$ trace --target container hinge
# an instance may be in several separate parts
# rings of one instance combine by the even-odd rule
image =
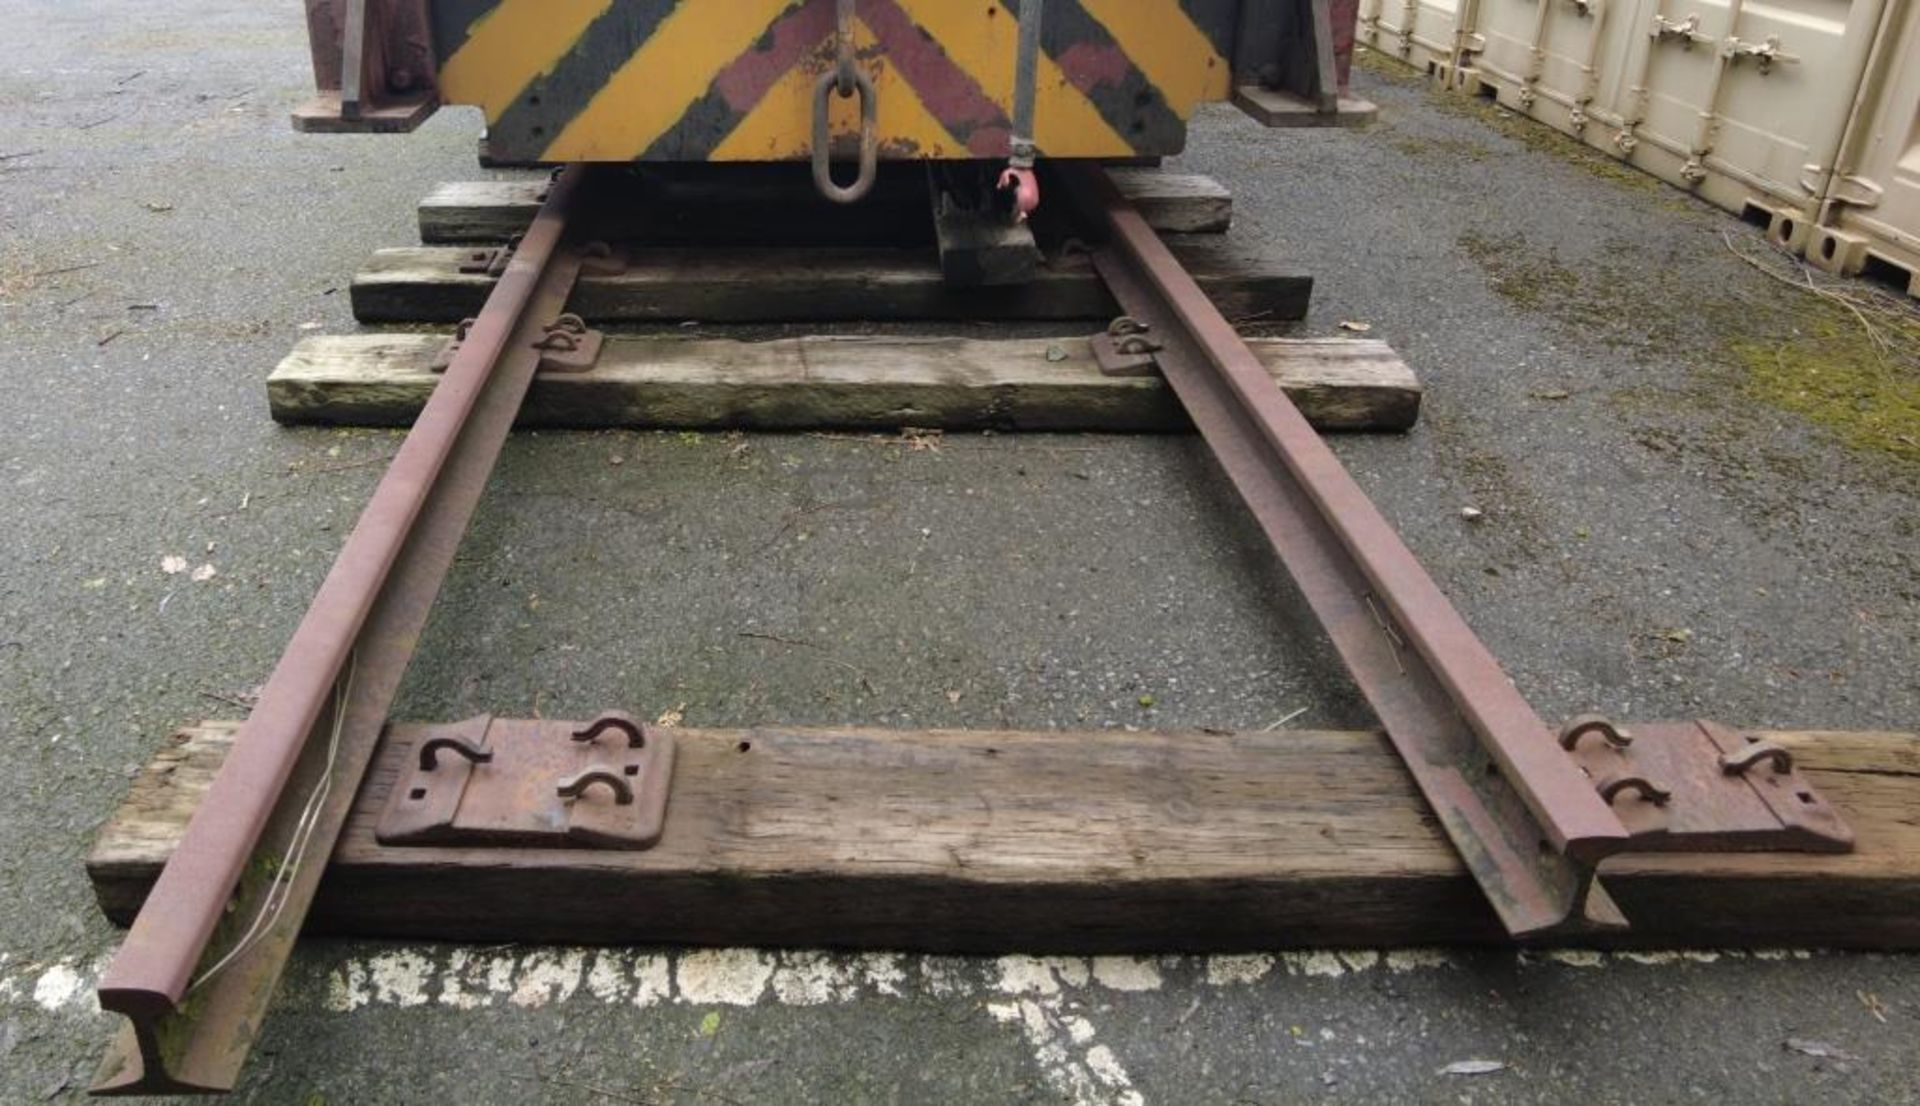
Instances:
[[[1799,56],[1782,52],[1779,37],[1770,35],[1760,43],[1749,42],[1730,36],[1722,43],[1721,52],[1731,66],[1744,58],[1755,59],[1758,71],[1763,74],[1768,73],[1775,62],[1796,64],[1801,60]]]
[[[1670,38],[1680,39],[1684,49],[1691,49],[1695,43],[1709,43],[1715,41],[1709,36],[1698,33],[1701,22],[1699,14],[1691,14],[1679,20],[1669,19],[1664,14],[1656,13],[1652,18],[1651,36],[1656,40],[1664,40]]]
[[[484,846],[642,850],[656,844],[663,830],[675,750],[672,734],[616,710],[583,724],[538,720],[502,720],[486,715],[429,729],[404,751],[405,760],[376,829],[376,840],[387,846]]]
[[[1631,733],[1598,716],[1574,718],[1562,730],[1559,743],[1572,755],[1632,836],[1622,851],[1722,852],[1773,851],[1846,852],[1852,847],[1852,834],[1838,814],[1797,770],[1790,750],[1709,721],[1637,725]]]

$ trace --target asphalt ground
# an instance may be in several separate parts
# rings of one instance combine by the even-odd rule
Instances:
[[[345,282],[373,248],[413,241],[413,205],[438,180],[474,177],[475,117],[449,111],[411,138],[295,136],[284,119],[308,81],[299,11],[287,4],[3,1],[0,64],[0,911],[0,1101],[76,1098],[111,1027],[87,991],[117,936],[96,914],[81,867],[87,844],[137,768],[182,721],[234,715],[266,673],[398,439],[384,432],[279,429],[265,417],[264,375],[302,333],[351,331]],[[1335,447],[1543,714],[1722,718],[1758,727],[1915,729],[1920,672],[1919,460],[1851,437],[1845,419],[1764,386],[1752,348],[1803,356],[1830,337],[1808,299],[1731,254],[1760,240],[1732,218],[1501,118],[1369,67],[1356,82],[1383,110],[1371,132],[1264,132],[1224,108],[1201,118],[1184,164],[1236,191],[1238,244],[1298,261],[1319,278],[1308,334],[1360,321],[1401,350],[1430,388],[1423,424],[1409,436],[1341,437]],[[1045,961],[784,952],[484,949],[312,941],[300,948],[239,1100],[264,1103],[485,1102],[1896,1102],[1920,1099],[1920,961],[1815,950],[1627,955],[1412,951]],[[411,718],[680,710],[688,723],[1010,727],[1356,727],[1368,716],[1192,439],[947,434],[933,449],[882,438],[603,433],[516,436],[396,711]],[[1505,1065],[1479,1075],[1445,1071],[1467,1059]]]

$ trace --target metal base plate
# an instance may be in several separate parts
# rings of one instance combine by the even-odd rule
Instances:
[[[674,740],[665,730],[643,729],[623,718],[619,726],[483,717],[434,728],[420,739],[419,752],[393,793],[375,832],[381,844],[396,846],[468,845],[645,849],[657,841],[663,829],[674,755]]]
[[[1574,740],[1572,755],[1604,795],[1612,789],[1611,807],[1631,834],[1622,852],[1849,851],[1854,836],[1839,815],[1796,769],[1788,751],[1714,722],[1702,721],[1634,725],[1624,747],[1594,732]]]
[[[357,118],[349,119],[343,114],[340,93],[335,90],[323,92],[296,107],[290,116],[294,130],[306,133],[411,133],[436,112],[441,103],[431,94],[363,107]]]

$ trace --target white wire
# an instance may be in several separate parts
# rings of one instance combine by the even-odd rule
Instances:
[[[234,946],[190,983],[188,991],[196,990],[254,946],[278,920],[291,894],[291,881],[301,864],[318,824],[320,811],[331,791],[345,717],[357,663],[357,654],[349,654],[346,676],[337,686],[326,764],[297,822],[287,848],[251,924]]]

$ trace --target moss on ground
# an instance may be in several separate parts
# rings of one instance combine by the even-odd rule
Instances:
[[[1865,324],[1839,304],[1816,302],[1805,305],[1791,335],[1772,341],[1736,339],[1725,344],[1726,355],[1743,373],[1745,391],[1754,398],[1806,418],[1852,448],[1891,455],[1907,462],[1920,463],[1920,360],[1911,350],[1920,347],[1920,312],[1905,332],[1914,346],[1887,335],[1901,324]]]
[[[1857,282],[1828,280],[1809,289],[1754,283],[1758,276],[1736,271],[1715,285],[1703,285],[1694,272],[1670,275],[1668,266],[1647,263],[1633,252],[1601,250],[1597,258],[1570,265],[1555,252],[1535,249],[1520,234],[1468,231],[1457,240],[1462,251],[1482,267],[1494,291],[1519,309],[1552,317],[1614,347],[1628,347],[1677,358],[1694,366],[1693,380],[1658,397],[1621,393],[1614,398],[1625,407],[1656,404],[1722,407],[1731,392],[1806,419],[1849,448],[1920,465],[1920,304],[1877,293]],[[1791,284],[1805,280],[1794,261],[1756,244],[1747,255]]]
[[[1551,155],[1621,187],[1641,192],[1657,193],[1668,188],[1661,181],[1538,120],[1500,105],[1492,98],[1437,90],[1431,101],[1446,114],[1474,120],[1527,147]],[[1403,88],[1429,84],[1421,74],[1404,62],[1370,49],[1355,49],[1355,66]],[[1683,194],[1674,189],[1676,198]]]
[[[1553,253],[1543,254],[1531,249],[1520,234],[1491,235],[1469,230],[1457,240],[1461,249],[1485,270],[1494,290],[1517,306],[1530,311],[1546,310],[1563,315],[1583,299],[1581,279]]]

